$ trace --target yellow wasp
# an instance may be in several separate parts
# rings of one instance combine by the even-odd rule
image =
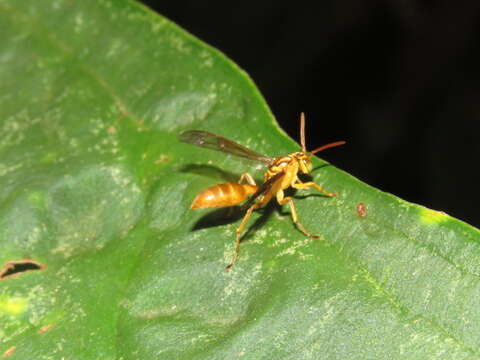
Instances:
[[[202,191],[196,196],[191,205],[191,209],[233,206],[245,201],[251,195],[245,216],[236,231],[235,250],[231,263],[226,267],[227,270],[231,269],[238,259],[240,251],[240,245],[241,235],[245,226],[253,211],[266,205],[275,196],[280,205],[288,204],[290,206],[292,219],[297,228],[307,236],[313,238],[319,238],[305,229],[299,221],[296,209],[293,202],[293,197],[284,197],[284,190],[290,187],[297,189],[306,189],[312,187],[324,194],[331,197],[338,194],[328,192],[314,182],[302,182],[298,177],[298,173],[308,174],[312,170],[311,156],[325,149],[346,144],[343,140],[324,145],[310,152],[307,152],[305,142],[305,116],[301,112],[300,125],[301,151],[273,158],[262,155],[219,135],[199,130],[191,130],[182,132],[180,136],[181,141],[201,147],[220,151],[237,156],[265,163],[269,167],[264,175],[264,181],[261,186],[257,186],[252,176],[248,173],[243,173],[237,183],[226,182],[228,183],[214,185]]]

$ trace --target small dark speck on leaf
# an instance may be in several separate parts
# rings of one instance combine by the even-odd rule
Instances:
[[[16,260],[10,261],[4,264],[4,266],[0,270],[0,281],[8,279],[13,277],[18,276],[23,273],[31,271],[44,270],[46,266],[36,261],[29,259],[25,259],[21,260]]]

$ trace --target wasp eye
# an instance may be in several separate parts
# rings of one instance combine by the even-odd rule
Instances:
[[[310,159],[302,159],[302,164],[304,167],[304,168],[303,172],[308,173],[312,170],[312,165],[311,161],[308,160]]]

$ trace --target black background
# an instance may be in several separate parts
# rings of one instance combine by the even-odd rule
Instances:
[[[346,140],[348,145],[324,152],[321,157],[369,184],[407,200],[444,212],[480,227],[479,196],[480,65],[480,1],[435,1],[381,0],[375,1],[325,0],[308,7],[307,2],[257,1],[145,1],[146,4],[204,41],[222,51],[250,75],[267,101],[280,124],[292,137],[298,140],[298,118],[301,110],[307,114],[307,144],[310,149],[335,140]]]

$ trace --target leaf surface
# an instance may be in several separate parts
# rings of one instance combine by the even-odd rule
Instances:
[[[260,181],[263,172],[254,163],[179,142],[177,134],[186,129],[201,129],[219,134],[268,156],[279,156],[300,149],[277,126],[266,104],[248,76],[228,59],[167,20],[133,1],[1,0],[0,5],[0,189],[0,263],[19,273],[4,272],[0,287],[0,352],[19,359],[147,359],[170,358],[220,359],[243,357],[247,359],[471,359],[480,357],[480,231],[445,214],[414,205],[373,188],[319,159],[314,160],[313,180],[339,196],[331,199],[308,191],[298,191],[295,199],[302,224],[322,239],[308,239],[292,225],[288,209],[273,205],[254,214],[245,235],[240,260],[230,273],[223,269],[232,256],[235,231],[240,221],[223,210],[191,211],[188,206],[198,191],[219,182],[235,181],[242,172],[249,171]],[[23,260],[33,271],[18,270]]]

